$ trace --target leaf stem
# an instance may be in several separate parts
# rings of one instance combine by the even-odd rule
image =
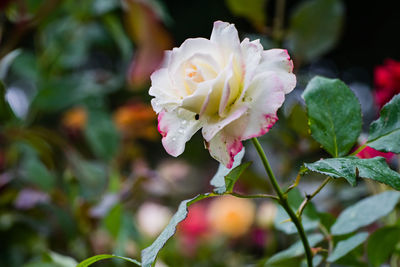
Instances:
[[[258,153],[266,171],[274,189],[278,196],[280,205],[283,207],[296,227],[299,234],[304,247],[308,265],[309,267],[313,267],[312,259],[313,257],[311,249],[307,238],[302,224],[300,220],[296,215],[288,203],[287,196],[282,191],[277,181],[269,163],[264,151],[261,146],[259,142],[256,138],[251,138],[252,142],[256,149]]]
[[[331,177],[327,177],[319,187],[310,195],[306,195],[306,197],[303,201],[299,207],[297,212],[296,213],[297,217],[299,217],[300,218],[306,206],[311,200],[313,198],[319,193],[332,178]]]
[[[243,195],[238,193],[232,192],[226,192],[228,193],[224,193],[240,198],[270,198],[279,201],[279,198],[277,196],[266,194],[259,194],[247,195]]]
[[[328,255],[327,257],[332,253],[333,249],[333,242],[332,237],[329,233],[325,226],[320,223],[319,222],[319,227],[323,235],[324,235],[328,242]],[[327,261],[325,267],[330,267],[330,263],[328,262]]]

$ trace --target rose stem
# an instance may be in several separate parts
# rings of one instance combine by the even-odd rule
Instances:
[[[312,259],[312,254],[310,246],[300,219],[296,215],[288,203],[287,197],[282,191],[277,181],[269,163],[264,151],[261,146],[257,138],[251,138],[252,142],[256,149],[258,153],[266,171],[274,189],[278,195],[279,201],[281,205],[285,210],[291,219],[291,220],[295,225],[300,236],[301,240],[303,244],[307,259],[308,266],[311,267],[313,266]]]

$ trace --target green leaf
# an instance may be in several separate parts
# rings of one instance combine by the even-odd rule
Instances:
[[[58,267],[75,267],[77,264],[77,262],[72,258],[71,257],[59,254],[52,251],[49,251],[47,256],[50,258],[51,262],[52,262]]]
[[[107,180],[108,174],[106,165],[96,161],[88,161],[83,158],[78,154],[74,153],[69,153],[68,158],[72,172],[76,178],[79,184],[80,191],[80,195],[88,200],[98,200],[98,198],[102,196],[107,185]]]
[[[245,149],[243,146],[243,148],[239,153],[235,155],[233,165],[231,169],[226,168],[223,164],[220,164],[218,169],[216,173],[212,179],[211,178],[210,184],[214,187],[214,192],[218,194],[222,194],[226,192],[227,190],[226,178],[225,177],[235,168],[239,166],[245,153]]]
[[[289,32],[286,40],[290,49],[294,52],[296,58],[306,61],[311,61],[332,49],[337,41],[339,37],[343,23],[344,13],[344,6],[341,0],[312,0],[310,1],[304,1],[298,7],[292,15],[290,19]]]
[[[209,197],[210,194],[201,194],[194,197],[194,198],[182,201],[179,206],[177,211],[171,219],[167,226],[152,244],[141,252],[142,260],[142,266],[146,267],[150,267],[154,263],[159,252],[163,247],[170,237],[172,237],[176,231],[177,225],[187,217],[188,211],[188,206],[202,199]]]
[[[15,59],[16,58],[21,54],[22,50],[20,49],[16,49],[6,54],[0,61],[0,80],[4,80],[6,76],[11,65]]]
[[[400,198],[400,192],[394,191],[387,191],[380,194],[368,197],[345,209],[340,215],[335,223],[330,230],[333,235],[341,235],[350,233],[362,227],[369,225],[380,218],[390,213],[394,209]]]
[[[297,241],[296,243],[289,247],[289,248],[274,255],[266,262],[265,266],[271,266],[271,267],[283,262],[289,259],[297,257],[304,255],[304,249],[303,245],[301,241]],[[307,237],[307,238],[311,247],[313,247],[323,240],[324,238],[322,234],[312,234]]]
[[[356,180],[358,177],[367,178],[386,184],[397,190],[400,190],[400,174],[389,168],[384,158],[380,157],[376,157],[371,159],[360,159],[356,157],[346,157],[344,158],[337,158],[320,160],[314,163],[305,163],[301,171],[303,173],[309,170],[330,176],[334,178],[345,178],[352,186],[356,186]]]
[[[233,169],[231,171],[228,175],[225,176],[226,192],[232,192],[235,184],[236,182],[244,171],[253,163],[251,162],[245,162]]]
[[[139,266],[141,266],[141,263],[138,261],[127,257],[117,256],[118,255],[100,254],[102,255],[97,255],[89,258],[83,261],[76,266],[79,267],[86,267],[98,261],[106,259],[115,258],[121,259],[134,263]]]
[[[400,227],[389,226],[391,227],[386,227],[379,229],[372,234],[369,238],[367,248],[368,261],[372,266],[377,267],[384,263],[395,249],[397,244],[399,243],[400,231]]]
[[[110,116],[107,112],[100,110],[89,110],[89,117],[87,125],[85,129],[85,136],[93,151],[96,155],[107,160],[111,160],[117,151],[119,144],[119,136],[116,128]]]
[[[115,239],[117,238],[122,224],[123,212],[122,205],[118,204],[116,204],[109,212],[105,218],[104,219],[104,223],[106,227],[106,228]]]
[[[319,266],[322,262],[324,258],[323,256],[317,254],[317,255],[314,256],[312,262],[313,262],[313,266]],[[308,259],[304,259],[301,263],[300,267],[308,267],[307,260]]]
[[[297,233],[297,229],[293,222],[289,221],[289,217],[284,209],[279,205],[277,205],[277,211],[274,224],[276,228],[288,234],[293,234]],[[302,223],[305,231],[309,231],[317,228],[319,223],[318,213],[317,212],[312,204],[313,203],[309,203],[305,209],[302,216]],[[298,190],[294,189],[288,193],[288,201],[290,206],[293,210],[297,210],[301,204],[303,200],[303,198]]]
[[[346,255],[357,247],[361,244],[367,239],[368,235],[369,234],[365,232],[361,232],[345,240],[338,242],[332,253],[331,253],[327,259],[328,262],[334,262]]]
[[[104,26],[105,25],[109,33],[113,38],[121,52],[122,59],[123,58],[131,58],[132,51],[132,47],[131,42],[126,34],[122,25],[120,19],[117,15],[112,14],[108,14],[103,17]],[[108,3],[112,3],[112,1],[108,0],[106,1],[102,0],[104,6]],[[99,3],[101,2],[97,0],[98,4]]]
[[[375,149],[380,151],[389,152],[400,153],[400,94],[398,94],[388,103],[383,107],[380,113],[380,118],[375,121],[370,125],[369,138],[368,137],[367,145]]]
[[[361,112],[361,108],[357,98],[347,85],[337,79],[330,79],[317,76],[312,79],[308,84],[302,96],[305,100],[307,106],[307,110],[311,134],[315,140],[319,142],[324,148],[328,152],[334,157],[346,155],[355,143],[361,131],[362,121]]]
[[[25,172],[25,176],[26,180],[35,184],[41,188],[43,190],[48,192],[53,189],[56,179],[55,175],[47,169],[47,167],[35,156],[33,156],[28,158],[24,161],[23,166]]]
[[[252,22],[255,26],[259,28],[265,26],[266,20],[266,15],[265,8],[268,0],[225,0],[226,3],[233,15],[243,17],[247,19]]]

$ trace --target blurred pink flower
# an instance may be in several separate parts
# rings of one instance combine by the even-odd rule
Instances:
[[[374,73],[375,93],[375,100],[380,109],[386,104],[386,103],[390,101],[392,97],[400,92],[400,62],[390,59],[386,59],[383,65],[375,67]]]
[[[395,155],[394,153],[388,152],[389,153],[379,151],[372,148],[368,146],[367,145],[364,149],[359,152],[356,156],[359,158],[363,159],[367,159],[376,157],[380,156],[385,158],[388,163]]]
[[[25,210],[30,209],[34,207],[38,204],[49,202],[50,199],[48,194],[47,194],[43,192],[32,189],[27,188],[20,191],[16,199],[15,200],[14,204],[17,209]]]
[[[179,224],[179,231],[184,238],[194,240],[204,235],[209,230],[209,226],[207,220],[207,209],[205,204],[201,203],[197,203],[189,208],[189,212],[187,218]]]
[[[195,252],[200,241],[208,236],[210,228],[207,219],[207,207],[204,203],[197,203],[189,207],[188,217],[178,225],[178,232],[181,238],[182,246],[185,252],[191,255]]]

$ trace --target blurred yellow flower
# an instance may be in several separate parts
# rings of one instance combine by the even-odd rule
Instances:
[[[114,114],[114,120],[118,128],[123,134],[127,138],[142,138],[150,140],[155,140],[159,138],[154,122],[156,119],[156,115],[150,105],[146,105],[142,103],[138,102],[138,103],[129,104],[119,107]]]
[[[75,107],[70,109],[69,109],[64,115],[62,119],[62,125],[68,129],[73,130],[81,130],[85,127],[87,120],[87,114],[86,110],[82,107]]]
[[[238,237],[243,235],[248,232],[254,220],[255,212],[255,206],[253,202],[247,199],[243,199],[230,196],[223,196],[212,201],[209,207],[208,214],[208,219],[211,227],[215,232],[231,237]]]

